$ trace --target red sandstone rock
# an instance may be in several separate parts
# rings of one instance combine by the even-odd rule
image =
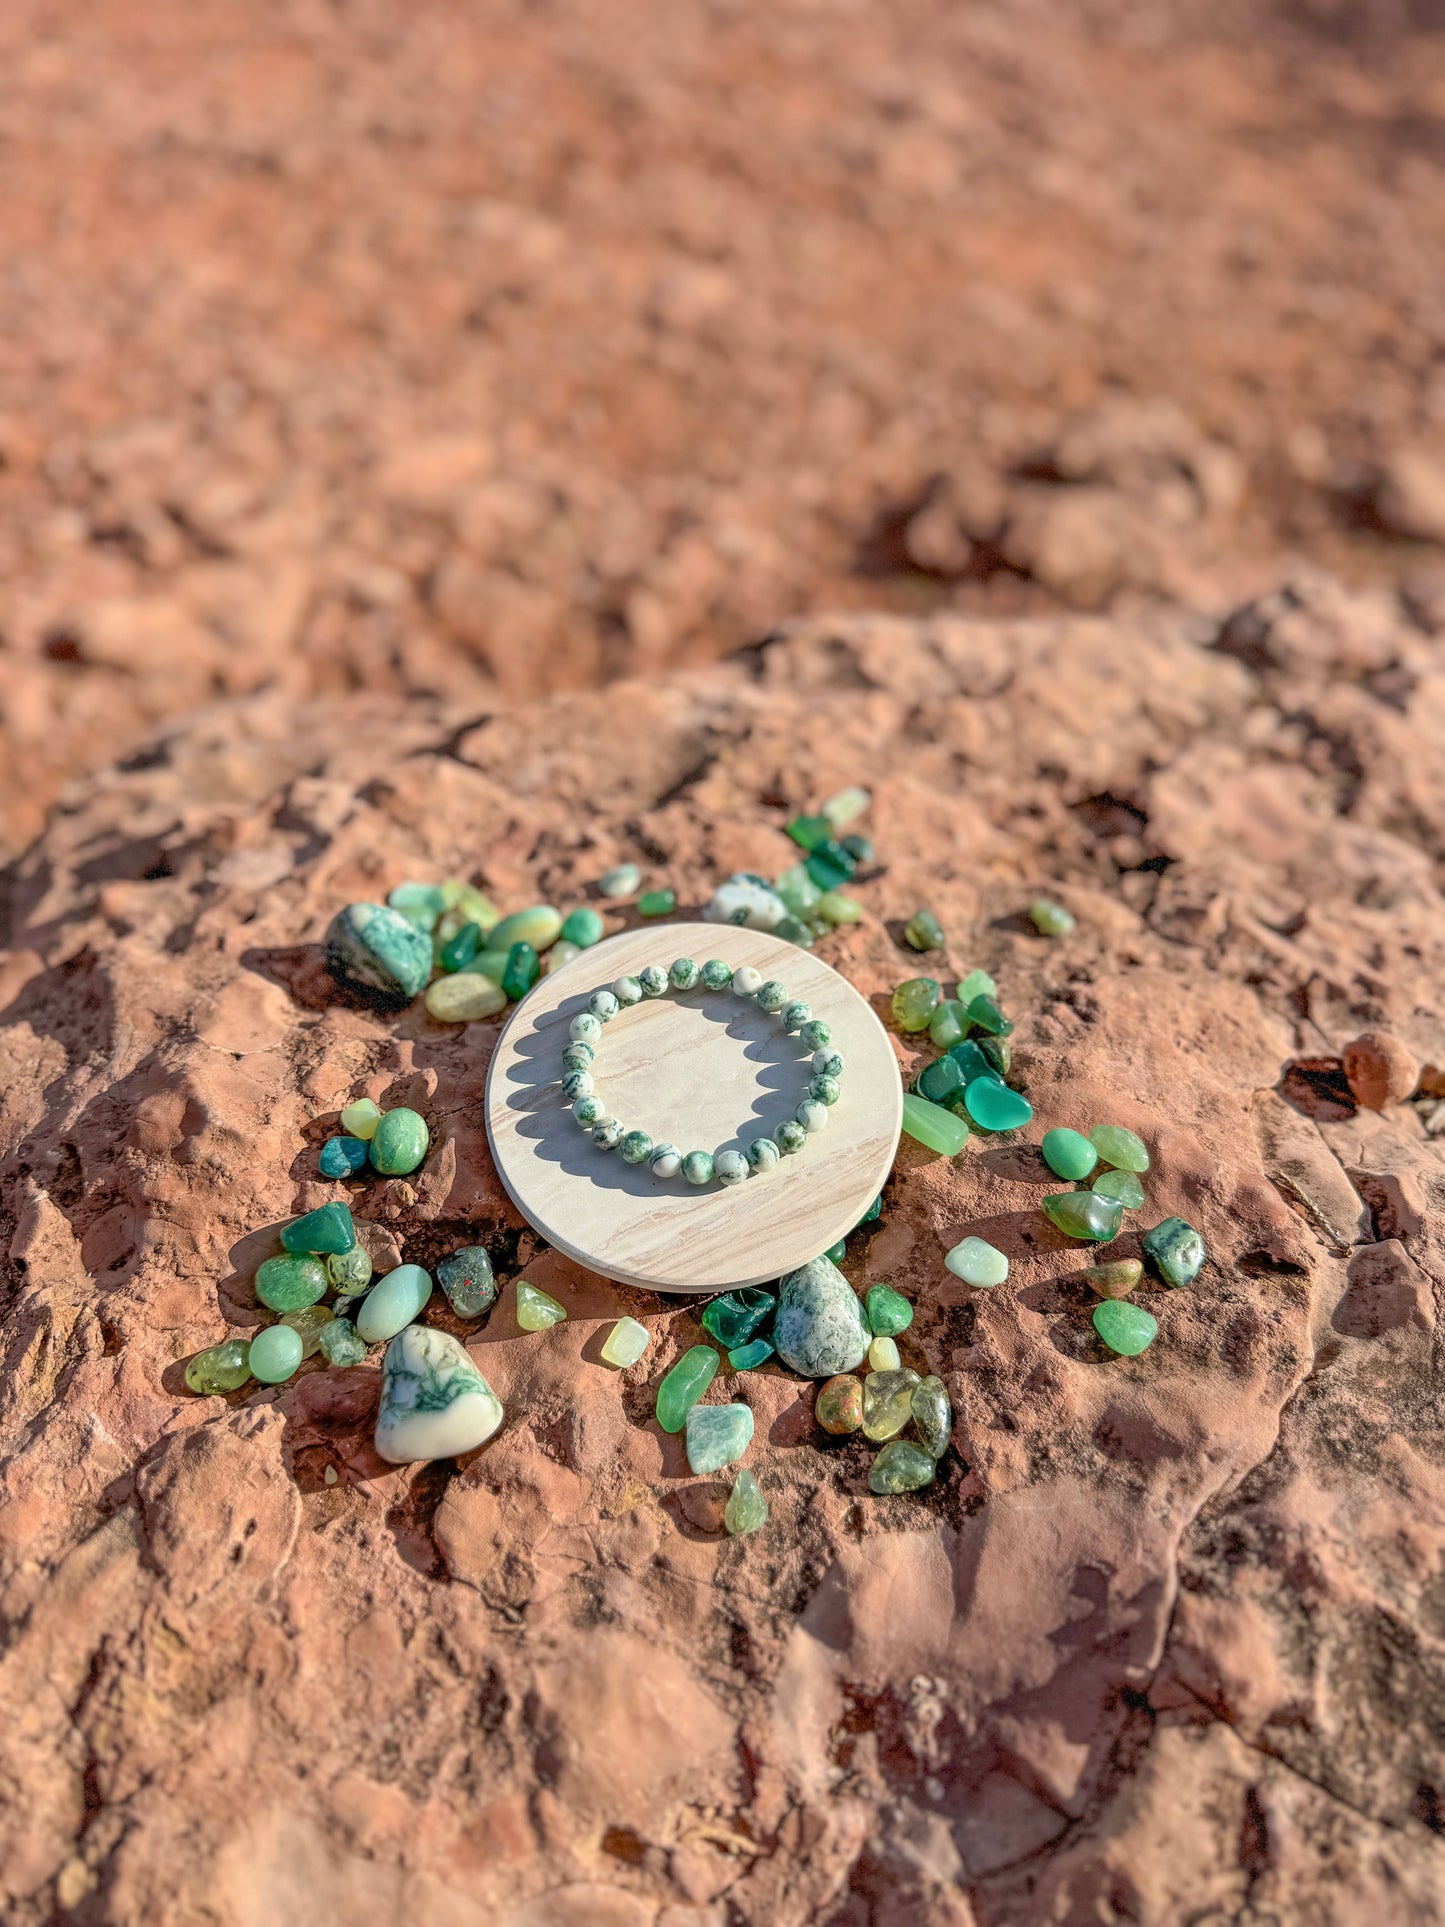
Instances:
[[[1420,1076],[1420,1062],[1400,1039],[1386,1032],[1370,1031],[1357,1037],[1344,1047],[1342,1061],[1346,1077],[1357,1102],[1369,1109],[1382,1111],[1409,1098],[1416,1091]]]

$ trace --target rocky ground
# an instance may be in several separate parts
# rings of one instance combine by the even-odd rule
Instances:
[[[1391,602],[1314,583],[1251,606],[1209,634],[1197,618],[803,621],[718,668],[473,715],[428,704],[254,697],[206,710],[121,768],[79,782],[41,841],[5,874],[0,1123],[4,1208],[3,1759],[6,1917],[19,1923],[435,1920],[668,1927],[1218,1920],[1435,1921],[1445,1892],[1438,1715],[1445,1678],[1439,1321],[1445,1274],[1445,1017],[1445,649]],[[1093,1342],[1080,1258],[1037,1212],[1048,1174],[1024,1149],[978,1139],[953,1163],[904,1140],[878,1229],[849,1247],[853,1282],[891,1281],[918,1302],[904,1360],[943,1375],[957,1407],[956,1452],[925,1495],[869,1498],[864,1445],[815,1431],[808,1385],[768,1368],[723,1391],[752,1403],[770,1523],[743,1542],[719,1533],[719,1482],[695,1479],[650,1416],[656,1378],[699,1333],[690,1310],[580,1274],[515,1221],[487,1157],[478,1096],[496,1024],[451,1029],[342,1002],[317,943],[335,906],[408,876],[472,873],[503,905],[574,900],[609,863],[633,857],[694,911],[726,872],[786,864],[785,817],[861,775],[880,861],[856,888],[868,915],[824,950],[879,1005],[916,965],[897,929],[926,900],[949,932],[948,969],[990,968],[1018,1019],[1017,1059],[1042,1125],[1113,1119],[1153,1146],[1149,1217],[1187,1215],[1213,1254],[1194,1288],[1149,1294],[1162,1334],[1138,1360],[1109,1359]],[[463,1464],[387,1468],[371,1448],[378,1372],[310,1364],[286,1387],[197,1400],[181,1388],[184,1359],[255,1316],[249,1278],[277,1220],[334,1194],[314,1164],[339,1105],[361,1093],[423,1109],[440,1146],[421,1173],[363,1193],[375,1237],[424,1262],[474,1235],[571,1307],[564,1327],[519,1333],[509,1289],[472,1348],[510,1413],[503,1433]],[[1395,1033],[1420,1065],[1419,1095],[1380,1112],[1355,1108],[1339,1068],[1342,1045],[1367,1026]],[[1007,1287],[970,1292],[941,1261],[971,1231],[1011,1254]],[[595,1362],[597,1334],[622,1311],[650,1324],[652,1351],[620,1378]],[[1037,936],[1019,912],[1044,887],[1079,917],[1067,940]],[[629,767],[588,752],[626,723]],[[896,1038],[904,1074],[926,1054]]]

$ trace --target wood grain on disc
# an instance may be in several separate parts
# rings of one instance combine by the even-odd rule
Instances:
[[[602,942],[540,981],[518,1006],[493,1052],[486,1090],[486,1122],[495,1161],[509,1194],[536,1231],[578,1263],[616,1281],[669,1292],[710,1292],[770,1281],[817,1256],[852,1230],[881,1189],[895,1158],[901,1126],[903,1085],[889,1039],[866,1001],[830,966],[798,947],[757,931],[689,922],[634,930]],[[560,1096],[561,1058],[571,1023],[594,991],[653,962],[665,969],[682,956],[751,965],[782,982],[829,1026],[845,1061],[842,1095],[824,1129],[774,1169],[733,1187],[664,1181],[595,1147]],[[598,1095],[618,1120],[682,1151],[745,1147],[753,1137],[773,1134],[806,1095],[811,1055],[750,1000],[697,988],[626,1008],[604,1028],[593,1069]]]

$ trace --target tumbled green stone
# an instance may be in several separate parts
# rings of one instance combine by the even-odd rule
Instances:
[[[820,1387],[815,1404],[815,1417],[821,1428],[834,1435],[848,1435],[861,1429],[863,1418],[863,1390],[861,1378],[849,1373],[830,1378]]]
[[[568,1315],[564,1306],[550,1295],[523,1279],[518,1279],[516,1291],[516,1317],[519,1328],[526,1331],[540,1331],[565,1321]]]
[[[718,1405],[694,1404],[685,1418],[686,1448],[690,1470],[699,1475],[714,1472],[739,1459],[751,1441],[754,1430],[754,1416],[750,1407],[742,1403]]]
[[[682,1175],[687,1182],[696,1186],[705,1185],[713,1179],[714,1161],[712,1155],[704,1151],[694,1150],[684,1155],[681,1165]]]
[[[509,950],[518,943],[525,943],[533,950],[540,953],[557,940],[562,930],[562,916],[553,906],[542,904],[516,912],[502,919],[487,935],[487,948],[497,950]]]
[[[981,1040],[966,1039],[948,1048],[947,1057],[958,1067],[964,1087],[978,1078],[998,1074],[990,1060],[981,1047]]]
[[[948,1449],[951,1440],[953,1416],[951,1402],[942,1380],[931,1374],[923,1378],[915,1388],[912,1397],[912,1418],[915,1429],[925,1448],[933,1459],[941,1458]]]
[[[425,1158],[429,1144],[429,1131],[424,1119],[415,1111],[406,1107],[399,1107],[384,1113],[371,1142],[371,1162],[376,1170],[387,1176],[405,1176],[416,1170]]]
[[[879,1335],[872,1338],[866,1358],[871,1372],[878,1372],[896,1370],[900,1367],[900,1353],[896,1342],[891,1336]]]
[[[369,1252],[358,1244],[350,1252],[330,1254],[326,1260],[326,1269],[329,1283],[336,1293],[343,1296],[354,1295],[366,1289],[372,1275],[373,1261]]]
[[[720,1363],[719,1353],[710,1346],[699,1344],[686,1351],[664,1377],[658,1387],[656,1403],[656,1417],[662,1430],[674,1434],[682,1430],[689,1412],[710,1386],[717,1373]]]
[[[1031,903],[1028,914],[1031,922],[1041,935],[1058,938],[1068,934],[1075,927],[1076,919],[1064,907],[1049,899],[1040,898]]]
[[[775,1354],[775,1348],[768,1338],[757,1337],[728,1351],[728,1364],[734,1372],[756,1369]]]
[[[392,889],[388,896],[388,905],[419,928],[430,931],[448,907],[446,891],[439,885],[419,882],[405,882]]]
[[[540,962],[534,947],[528,943],[520,941],[510,947],[500,981],[501,987],[509,1000],[519,1001],[535,983],[540,973]]]
[[[506,950],[497,950],[488,948],[480,952],[473,960],[467,975],[480,975],[500,987],[502,979],[505,973],[510,952]]]
[[[1101,1174],[1092,1183],[1091,1188],[1099,1195],[1117,1199],[1127,1209],[1140,1209],[1145,1201],[1145,1193],[1138,1176],[1128,1170],[1112,1169]]]
[[[1033,1119],[1033,1107],[1024,1096],[990,1075],[975,1080],[966,1087],[965,1104],[969,1116],[980,1128],[992,1131],[1018,1130]]]
[[[738,1472],[724,1510],[724,1526],[730,1536],[739,1537],[756,1530],[765,1524],[769,1515],[768,1504],[751,1472],[744,1467]]]
[[[919,952],[926,952],[942,948],[945,940],[941,925],[932,912],[921,907],[904,927],[904,940],[909,946]]]
[[[470,922],[463,925],[459,931],[441,946],[437,961],[441,969],[449,973],[465,970],[483,947],[483,933],[479,924]]]
[[[854,859],[855,863],[860,865],[873,863],[875,856],[875,849],[870,839],[863,835],[854,833],[840,838],[840,847]]]
[[[857,1229],[864,1225],[876,1222],[881,1216],[883,1205],[883,1196],[880,1192],[858,1223]]]
[[[353,1175],[367,1163],[368,1149],[366,1141],[346,1136],[337,1136],[328,1140],[323,1146],[318,1158],[318,1170],[320,1175],[327,1178],[340,1179]]]
[[[254,1286],[257,1299],[269,1309],[279,1312],[294,1311],[314,1304],[324,1296],[328,1281],[325,1266],[319,1258],[307,1255],[289,1255],[269,1259],[260,1266],[255,1277]]]
[[[905,1093],[903,1100],[903,1128],[912,1138],[934,1152],[951,1157],[961,1151],[968,1141],[969,1129],[965,1120],[912,1093]]]
[[[901,1029],[911,1033],[927,1030],[940,999],[940,988],[936,980],[924,977],[906,981],[895,988],[891,1002],[893,1016]]]
[[[257,1380],[267,1384],[281,1383],[290,1378],[302,1362],[304,1349],[301,1336],[287,1326],[278,1324],[258,1332],[251,1340],[248,1357],[251,1373]]]
[[[252,1375],[248,1360],[249,1340],[235,1337],[223,1341],[193,1356],[185,1365],[184,1378],[188,1389],[194,1393],[208,1395],[233,1392],[248,1381]]]
[[[810,949],[814,940],[813,933],[807,924],[792,916],[785,916],[773,929],[772,934],[780,939],[791,943],[803,949]]]
[[[919,1095],[931,1103],[950,1110],[961,1107],[967,1082],[957,1062],[951,1055],[944,1055],[924,1068],[916,1080],[916,1088]]]
[[[429,1016],[441,1023],[466,1023],[481,1020],[498,1014],[505,1009],[508,1000],[499,983],[484,974],[468,970],[440,977],[429,987],[425,995],[425,1007]]]
[[[1142,1139],[1133,1132],[1123,1127],[1105,1125],[1092,1128],[1088,1136],[1102,1162],[1113,1167],[1141,1174],[1149,1170],[1150,1162],[1148,1150]]]
[[[384,1274],[374,1285],[361,1304],[356,1315],[356,1326],[359,1336],[369,1344],[380,1343],[393,1337],[415,1320],[431,1298],[433,1288],[431,1276],[424,1268],[413,1263],[405,1263]]]
[[[381,1389],[372,1441],[380,1457],[393,1464],[454,1458],[475,1449],[498,1430],[505,1417],[502,1405],[458,1339],[432,1326],[410,1326],[394,1336],[384,1356]]]
[[[1163,1221],[1143,1236],[1141,1246],[1145,1257],[1165,1283],[1174,1287],[1188,1286],[1197,1275],[1207,1254],[1202,1235],[1185,1220],[1174,1217]]]
[[[955,994],[958,1001],[966,1007],[974,998],[983,995],[997,997],[997,984],[988,972],[979,969],[975,969],[966,974],[958,983]]]
[[[569,913],[563,922],[559,934],[561,938],[576,944],[581,949],[590,948],[602,939],[605,927],[601,914],[592,906],[580,906]]]
[[[801,815],[791,820],[786,827],[786,832],[795,843],[806,852],[829,840],[834,834],[835,826],[826,814]]]
[[[822,1255],[779,1280],[779,1300],[772,1333],[773,1343],[783,1361],[802,1376],[820,1379],[856,1369],[867,1353],[868,1335],[861,1302],[844,1275],[830,1259]]]
[[[800,863],[782,873],[772,887],[775,895],[781,900],[789,914],[796,919],[806,919],[821,901],[824,892],[808,873],[804,865]]]
[[[726,1349],[749,1341],[774,1314],[777,1302],[776,1295],[760,1287],[738,1289],[715,1298],[708,1303],[701,1314],[702,1327]]]
[[[866,1317],[869,1331],[873,1334],[891,1336],[908,1328],[914,1319],[914,1306],[901,1294],[885,1283],[871,1286],[866,1295]]]
[[[1098,1162],[1097,1150],[1083,1134],[1065,1127],[1055,1127],[1045,1132],[1039,1147],[1045,1162],[1056,1175],[1065,1180],[1078,1181],[1087,1178]]]
[[[313,1356],[321,1347],[321,1336],[326,1326],[334,1321],[334,1315],[329,1308],[319,1304],[315,1304],[284,1313],[279,1322],[295,1330],[302,1339],[303,1349],[303,1358]]]
[[[971,1023],[991,1035],[1008,1036],[1015,1026],[1006,1018],[993,998],[985,994],[974,998],[966,1005],[966,1013]]]
[[[618,1369],[628,1368],[641,1358],[650,1341],[650,1334],[642,1322],[625,1315],[616,1322],[601,1348],[600,1355],[604,1362]]]
[[[304,1214],[282,1229],[279,1240],[287,1252],[328,1254],[348,1251],[354,1247],[356,1240],[351,1211],[344,1202],[333,1201]]]
[[[392,1003],[413,998],[426,985],[432,969],[432,946],[429,934],[392,908],[363,902],[346,906],[332,921],[324,937],[327,969],[341,983],[373,993]]]
[[[945,1256],[945,1267],[965,1282],[977,1288],[991,1288],[1006,1282],[1009,1274],[1009,1261],[1007,1255],[981,1237],[969,1236],[953,1247]]]
[[[954,999],[946,999],[939,1002],[930,1019],[928,1029],[930,1040],[941,1049],[946,1050],[960,1042],[965,1036],[969,1026],[964,1006]]]
[[[349,1318],[335,1317],[321,1329],[319,1337],[320,1350],[329,1364],[338,1367],[348,1367],[362,1362],[367,1354],[367,1348]]]
[[[1048,1195],[1042,1200],[1042,1208],[1055,1225],[1070,1236],[1102,1243],[1117,1236],[1122,1223],[1123,1207],[1117,1200],[1100,1197],[1090,1190]]]
[[[1082,1273],[1100,1298],[1115,1299],[1124,1297],[1139,1286],[1143,1277],[1143,1265],[1139,1259],[1124,1259],[1085,1268]]]
[[[912,1418],[912,1398],[914,1389],[921,1382],[919,1373],[905,1367],[891,1371],[871,1371],[863,1381],[863,1432],[866,1437],[876,1442],[892,1438],[902,1431]]]
[[[630,1164],[640,1164],[647,1161],[653,1148],[653,1141],[648,1133],[638,1130],[633,1130],[624,1134],[618,1147],[620,1155],[623,1161]]]
[[[476,1319],[491,1310],[497,1299],[498,1288],[489,1254],[483,1246],[472,1244],[460,1248],[436,1264],[436,1276],[457,1316]]]
[[[1011,1047],[1007,1038],[981,1032],[977,1039],[977,1045],[989,1067],[1002,1081],[1007,1079],[1011,1062]]]
[[[341,1111],[339,1121],[342,1131],[358,1139],[369,1140],[373,1134],[382,1114],[378,1105],[370,1098],[361,1098],[350,1103]]]
[[[823,921],[831,926],[851,925],[860,921],[863,914],[862,906],[854,900],[835,891],[829,891],[822,894],[814,907],[817,914]]]
[[[1143,1352],[1153,1342],[1158,1330],[1157,1320],[1143,1308],[1120,1300],[1104,1300],[1093,1309],[1092,1321],[1099,1337],[1110,1350],[1123,1356],[1135,1356]]]
[[[541,961],[544,974],[549,975],[559,970],[581,953],[581,947],[560,938],[550,948]]]
[[[661,889],[642,893],[637,902],[637,910],[639,915],[646,918],[656,918],[670,915],[676,910],[677,900],[675,892],[670,889]]]
[[[871,795],[868,790],[856,785],[849,785],[824,801],[820,807],[823,815],[831,824],[835,832],[844,828],[867,810],[871,801]]]
[[[610,899],[620,899],[633,894],[638,890],[641,879],[641,870],[636,863],[623,863],[608,870],[600,879],[597,886],[600,894]]]
[[[897,1494],[921,1489],[931,1483],[935,1475],[936,1463],[927,1451],[909,1441],[894,1438],[877,1454],[870,1469],[868,1482],[870,1491],[877,1495]]]
[[[824,1254],[830,1262],[836,1265],[840,1264],[846,1255],[846,1240],[840,1240]]]

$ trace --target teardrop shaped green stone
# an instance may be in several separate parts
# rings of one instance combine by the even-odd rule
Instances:
[[[1133,1132],[1123,1127],[1106,1125],[1092,1128],[1088,1135],[1103,1162],[1113,1167],[1142,1174],[1150,1168],[1149,1153],[1142,1139]]]
[[[1120,1355],[1135,1356],[1141,1353],[1153,1342],[1158,1330],[1157,1320],[1141,1307],[1119,1300],[1105,1300],[1094,1308],[1092,1322],[1100,1338],[1109,1349]]]
[[[967,1086],[965,1098],[968,1115],[980,1128],[992,1131],[1016,1130],[1031,1122],[1034,1109],[1023,1095],[991,1077],[980,1077]]]

